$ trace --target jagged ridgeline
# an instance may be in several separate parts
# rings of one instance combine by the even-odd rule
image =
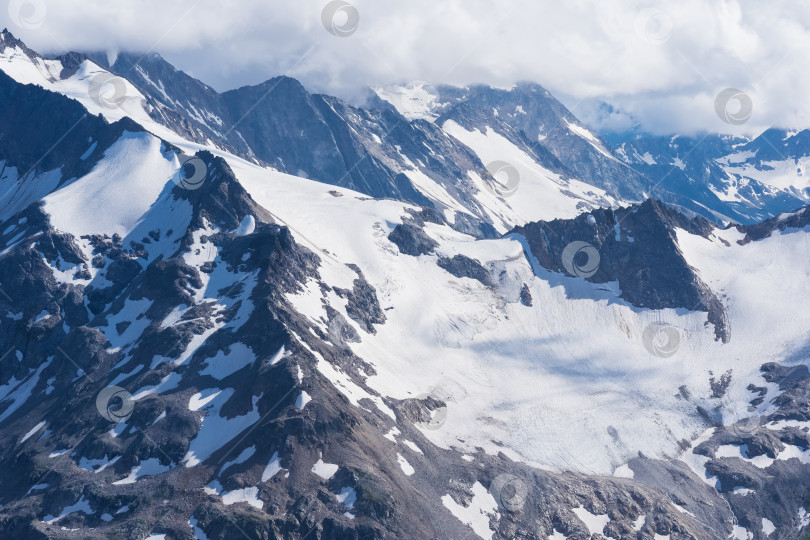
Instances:
[[[762,140],[745,141],[745,155],[732,156],[741,142],[719,139],[703,152],[685,152],[691,142],[626,135],[610,142],[592,133],[541,86],[524,82],[511,89],[432,87],[423,83],[377,89],[362,108],[310,91],[286,76],[220,94],[154,55],[77,53],[44,58],[6,31],[0,34],[0,447],[0,538],[253,539],[586,539],[802,538],[810,524],[810,377],[807,366],[808,220],[804,190],[768,188],[767,167],[776,167]],[[804,133],[771,133],[767,142],[790,147],[780,167],[804,155]]]

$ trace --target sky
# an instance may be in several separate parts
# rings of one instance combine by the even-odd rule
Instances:
[[[713,132],[754,135],[769,127],[810,128],[810,54],[810,2],[785,0],[687,0],[664,2],[624,0],[412,0],[406,1],[374,0],[241,0],[237,3],[218,0],[3,0],[9,9],[0,11],[0,26],[5,26],[38,52],[57,53],[67,50],[156,51],[178,67],[220,91],[260,82],[282,73],[299,79],[309,90],[332,94],[356,102],[372,86],[418,81],[458,85],[483,83],[506,88],[519,81],[533,81],[546,87],[587,124],[601,132],[634,128],[655,134]]]

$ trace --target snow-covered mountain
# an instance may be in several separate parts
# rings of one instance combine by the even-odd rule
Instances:
[[[810,213],[803,207],[751,225],[722,227],[651,200],[627,203],[633,192],[643,196],[645,178],[618,161],[609,146],[573,120],[559,129],[519,127],[517,106],[537,118],[555,102],[538,88],[458,90],[458,99],[422,87],[381,92],[385,98],[363,109],[308,92],[288,78],[217,97],[202,84],[173,72],[157,57],[71,55],[46,60],[4,32],[0,60],[0,426],[0,535],[11,538],[437,538],[532,539],[641,538],[800,538],[810,527],[810,387],[807,300]],[[373,163],[365,175],[337,181],[336,154]],[[498,160],[516,169],[521,185],[511,197],[496,180]],[[228,116],[267,94],[242,123]]]
[[[754,139],[713,135],[663,137],[614,135],[610,137],[617,145],[617,154],[629,165],[644,174],[658,186],[651,192],[655,196],[667,192],[663,199],[710,218],[741,223],[754,223],[807,204],[810,200],[807,166],[810,155],[810,132],[803,130],[768,129]]]
[[[281,171],[352,189],[374,197],[390,197],[438,209],[462,230],[489,236],[488,224],[502,232],[515,225],[533,219],[576,214],[584,209],[617,204],[623,192],[618,188],[633,182],[619,182],[619,173],[639,176],[612,155],[604,168],[569,170],[547,147],[526,139],[519,125],[504,124],[494,117],[482,96],[489,88],[463,98],[467,110],[453,110],[441,122],[432,122],[429,114],[414,114],[373,99],[366,108],[358,108],[331,96],[309,93],[296,79],[280,76],[256,86],[245,87],[221,94],[175,69],[157,55],[118,54],[112,64],[105,54],[72,55],[71,62],[85,59],[130,80],[147,99],[151,118],[196,142],[211,142],[240,156],[270,165]],[[521,89],[500,99],[543,102],[534,106],[549,118],[565,118],[575,146],[582,145],[600,156],[595,161],[602,163],[605,149],[587,139],[593,137],[560,104],[536,88]],[[502,188],[491,164],[504,161],[516,170],[524,197],[504,201]],[[522,203],[539,197],[547,201],[542,207]],[[402,98],[410,103],[415,91],[410,87]],[[625,190],[641,199],[642,192]],[[458,122],[470,128],[466,131],[457,127]],[[547,111],[546,101],[557,104]],[[452,101],[463,101],[459,96],[451,96]],[[472,120],[477,111],[485,111]]]

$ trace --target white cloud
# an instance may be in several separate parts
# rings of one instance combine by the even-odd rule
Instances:
[[[639,121],[644,128],[658,132],[707,130],[733,132],[755,132],[771,125],[810,126],[810,106],[803,90],[810,84],[807,51],[810,47],[810,4],[776,0],[684,0],[677,3],[622,0],[468,0],[352,1],[360,16],[359,29],[349,37],[336,37],[321,25],[321,12],[327,1],[287,1],[243,0],[238,3],[214,1],[121,0],[114,2],[95,0],[19,0],[15,3],[44,2],[47,12],[42,26],[25,30],[12,23],[7,13],[0,11],[0,20],[34,48],[43,50],[120,48],[158,51],[179,67],[221,90],[258,82],[283,72],[300,79],[309,88],[348,97],[357,96],[360,87],[397,81],[425,80],[434,83],[464,84],[481,82],[504,86],[521,79],[540,82],[587,120],[600,123],[594,102],[605,101]],[[714,113],[714,96],[725,87],[737,87],[751,96],[755,107],[750,121],[738,128],[722,123]]]

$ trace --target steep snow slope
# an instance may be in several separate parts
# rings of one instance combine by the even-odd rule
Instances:
[[[602,206],[615,206],[618,201],[603,190],[574,179],[566,179],[559,174],[545,168],[520,148],[506,138],[487,127],[482,130],[467,130],[451,120],[443,124],[444,130],[473,150],[483,163],[504,162],[517,170],[519,181],[514,197],[510,196],[504,202],[510,205],[513,209],[512,213],[504,212],[507,225],[516,225],[535,220],[574,217],[587,208],[593,207],[591,201],[599,201]],[[492,196],[495,202],[499,197]],[[486,192],[487,185],[482,186]],[[499,177],[495,179],[504,182]]]
[[[553,160],[563,164],[570,176],[591,185],[605,190],[609,195],[628,201],[638,201],[647,198],[649,181],[618,158],[608,144],[593,133],[545,89],[534,83],[519,83],[508,89],[500,89],[479,85],[462,88],[439,86],[440,102],[438,123],[443,124],[448,120],[452,120],[468,129],[482,130],[486,125],[515,142],[520,141],[533,146],[537,152],[545,154],[542,161],[548,164]]]
[[[167,151],[162,153],[163,143],[151,134],[145,133],[133,134],[126,132],[119,140],[105,152],[104,158],[91,172],[75,182],[43,198],[45,211],[50,215],[52,225],[62,232],[70,233],[77,237],[93,234],[119,235],[125,237],[130,233],[164,188],[166,184],[177,172],[180,166],[176,154]]]
[[[439,226],[428,225],[426,232],[440,244],[435,254],[451,257],[459,253],[477,259],[500,279],[494,291],[469,278],[456,278],[436,265],[436,256],[411,257],[394,252],[386,238],[403,213],[401,205],[313,195],[306,190],[290,190],[280,178],[268,183],[261,172],[235,166],[235,172],[253,197],[304,237],[317,239],[338,260],[357,263],[378,293],[390,322],[352,348],[378,370],[368,383],[383,394],[401,399],[435,391],[448,401],[447,420],[442,429],[424,432],[433,442],[474,452],[478,446],[490,452],[507,451],[542,466],[608,475],[638,452],[657,457],[677,455],[679,440],[696,438],[704,429],[695,405],[712,408],[710,374],[733,370],[732,395],[743,404],[748,383],[764,384],[758,372],[762,363],[788,355],[802,336],[808,319],[785,308],[807,284],[807,275],[799,261],[810,246],[804,232],[728,248],[719,239],[733,239],[735,232],[719,232],[707,249],[726,263],[724,276],[712,262],[692,254],[693,245],[701,242],[685,239],[687,258],[718,292],[732,298],[730,344],[717,342],[705,315],[681,310],[642,310],[619,299],[616,288],[558,275],[527,263],[520,237],[479,241]],[[678,327],[682,337],[679,352],[670,358],[658,358],[646,350],[641,337],[648,324],[662,321]],[[740,257],[759,271],[750,278],[738,276],[732,263]],[[523,283],[528,284],[534,306],[522,306],[518,297]],[[694,396],[686,402],[678,392],[684,384]],[[356,232],[347,237],[334,222]],[[762,314],[769,324],[763,340]],[[767,292],[752,283],[767,282]]]
[[[754,203],[751,199],[751,192],[760,193],[760,204],[765,203],[773,216],[780,211],[794,210],[797,206],[794,200],[806,205],[810,200],[810,178],[807,167],[810,156],[810,131],[805,130],[799,132],[775,129],[770,129],[746,144],[738,145],[726,155],[717,157],[716,161],[728,176],[726,185],[717,190],[720,198],[737,204]]]
[[[810,132],[770,129],[753,139],[705,134],[690,137],[684,136],[665,137],[616,135],[612,138],[618,146],[617,153],[624,161],[650,178],[656,188],[652,194],[706,216],[706,210],[713,212],[717,219],[742,223],[755,223],[806,204],[810,201],[810,186],[806,169],[807,161],[810,156]]]
[[[507,136],[497,162],[511,158],[519,162],[511,165],[528,174],[519,180],[524,200],[541,194],[548,203],[544,205],[523,204],[508,200],[497,188],[486,152],[473,151],[443,128],[421,118],[427,113],[399,114],[390,107],[357,108],[332,97],[308,93],[295,79],[281,77],[220,95],[154,56],[121,55],[109,70],[132,79],[116,77],[93,60],[107,64],[99,55],[68,54],[54,60],[42,58],[5,31],[0,38],[0,68],[20,82],[37,84],[80,101],[93,114],[101,114],[112,122],[126,115],[167,141],[178,136],[200,145],[227,150],[253,161],[261,160],[282,171],[359,191],[377,197],[388,197],[434,207],[457,229],[484,237],[493,235],[492,227],[501,232],[534,219],[542,219],[601,206],[617,204],[615,188],[608,197],[600,187],[602,175],[589,174],[586,184],[575,179],[578,175],[566,171],[562,180],[557,159],[546,149],[528,153]],[[571,140],[564,136],[558,146],[582,140],[598,162],[604,159],[626,168],[583,135],[584,131],[568,112],[567,123],[578,130]],[[416,85],[399,99],[411,103],[414,91],[424,103],[414,107],[427,110],[436,96],[427,85]],[[564,114],[556,109],[548,114]]]
[[[403,86],[393,84],[373,89],[378,97],[389,103],[401,114],[409,120],[421,119],[431,121],[435,120],[438,116],[437,110],[441,105],[438,91],[431,85],[423,81],[415,81]]]
[[[444,132],[471,149],[481,163],[506,162],[518,170],[520,195],[516,197],[503,196],[490,172],[482,166],[458,169],[458,179],[439,178],[427,168],[420,155],[408,149],[405,139],[396,140],[398,132],[405,130],[412,132],[415,139],[424,129],[429,142],[443,154],[442,162],[459,150],[429,139],[442,131],[437,128],[398,126],[395,120],[391,127],[399,129],[396,133],[390,133],[398,153],[388,157],[384,149],[370,150],[375,157],[402,173],[426,201],[432,201],[451,223],[461,230],[472,230],[467,218],[461,219],[460,215],[475,215],[489,223],[502,233],[514,226],[534,220],[573,216],[586,209],[617,204],[617,200],[600,189],[574,179],[562,178],[560,174],[546,169],[532,156],[502,136],[491,132],[482,139],[448,121]],[[152,118],[144,95],[125,79],[115,78],[122,86],[116,87],[109,85],[102,90],[100,99],[92,97],[90,90],[94,83],[112,75],[89,60],[82,60],[68,78],[59,78],[66,69],[59,60],[45,60],[24,50],[19,45],[6,48],[0,57],[0,68],[20,82],[35,84],[77,100],[93,114],[100,114],[112,122],[127,116],[145,127],[154,134],[175,144],[192,144],[194,148],[211,148],[211,146],[192,143]],[[363,137],[363,144],[379,145],[371,139],[389,135],[374,126],[370,118],[360,121],[355,118],[358,113],[336,103],[331,105],[332,114],[343,117],[345,122],[359,122],[355,129],[370,130]],[[355,157],[358,164],[371,164],[361,154]],[[428,147],[430,159],[435,159],[436,152]]]
[[[678,230],[675,248],[724,302],[731,338],[720,342],[705,313],[683,308],[644,310],[624,301],[618,282],[597,283],[544,268],[520,234],[480,241],[447,225],[450,216],[285,174],[213,148],[190,142],[153,121],[134,100],[129,111],[154,134],[125,132],[86,174],[46,196],[41,210],[33,205],[3,221],[0,273],[3,340],[13,344],[3,358],[4,465],[25,475],[0,477],[9,505],[0,509],[0,530],[13,532],[30,513],[43,535],[84,534],[137,511],[137,534],[174,534],[177,516],[208,537],[227,537],[248,526],[260,536],[337,538],[354,533],[383,538],[382,526],[405,537],[514,537],[518,534],[575,538],[594,533],[706,538],[752,528],[745,515],[774,517],[773,507],[733,508],[720,495],[738,475],[710,468],[715,461],[740,458],[756,467],[797,467],[782,475],[795,496],[806,460],[806,419],[790,412],[790,426],[768,425],[791,444],[769,437],[768,446],[723,439],[747,422],[786,413],[794,393],[762,365],[772,360],[787,368],[805,366],[808,229],[801,212],[783,217],[770,237],[747,229],[711,230],[707,238]],[[103,422],[95,400],[99,387],[126,386],[135,404],[133,414],[116,423]],[[199,189],[184,189],[174,146],[203,160],[209,173]],[[554,211],[576,213],[552,196],[561,177],[533,165],[522,171],[537,191],[548,188]],[[674,351],[645,338],[651,324],[670,324],[679,338]],[[53,82],[32,62],[45,84],[67,93],[98,69],[87,63],[67,82]],[[621,245],[641,242],[617,221],[610,232]],[[488,152],[486,134],[464,130],[476,152]],[[74,90],[89,109],[121,117]],[[505,483],[526,491],[526,500],[500,492]],[[781,531],[800,530],[792,521],[774,519]],[[595,242],[597,228],[569,241]],[[792,498],[781,504],[795,515],[800,503]],[[712,461],[695,451],[713,443]],[[674,477],[687,486],[686,494],[673,491]],[[579,219],[596,226],[595,211]]]
[[[152,119],[148,114],[145,96],[127,80],[119,77],[112,84],[113,75],[93,62],[85,59],[72,69],[67,69],[59,59],[48,60],[25,48],[8,33],[4,32],[0,38],[0,70],[18,82],[24,84],[34,84],[46,89],[66,96],[77,101],[93,116],[102,115],[107,121],[112,122],[128,117],[143,126],[147,126],[150,132],[165,140],[182,138],[170,129]]]
[[[447,421],[446,430],[427,434],[447,446],[465,438],[467,450],[480,446],[494,452],[498,440],[525,458],[550,467],[594,470],[606,475],[639,450],[654,456],[676,453],[678,440],[698,435],[700,423],[693,406],[677,397],[677,389],[685,384],[701,399],[709,394],[708,371],[719,373],[731,368],[755,376],[760,361],[737,364],[731,358],[751,349],[744,337],[723,348],[704,327],[705,314],[642,311],[616,299],[616,292],[534,268],[539,278],[521,255],[520,239],[511,238],[478,246],[472,238],[442,227],[429,227],[427,233],[439,241],[441,254],[450,256],[461,253],[505,270],[509,278],[501,287],[507,292],[494,293],[478,283],[454,278],[428,257],[416,259],[394,253],[386,237],[405,214],[402,203],[358,201],[359,193],[335,198],[325,186],[263,168],[220,151],[254,198],[300,236],[300,241],[345,263],[357,263],[380,293],[384,307],[393,307],[392,320],[378,335],[355,346],[358,356],[371,360],[380,374],[368,382],[385,395],[401,398],[419,395],[446,384],[464,389],[449,406],[447,414],[461,416],[458,422]],[[124,110],[103,108],[81,93],[89,75],[103,71],[87,61],[70,80],[54,84],[43,76],[40,82],[80,99],[92,112],[99,111],[114,120],[127,113],[189,152],[200,149],[152,122],[134,98]],[[683,359],[656,360],[652,365],[640,338],[645,325],[660,318],[684,330]],[[98,199],[114,216],[125,209],[122,204],[141,192],[123,192],[111,187],[114,198]],[[445,128],[481,153],[488,152],[486,141],[451,124]],[[551,207],[547,196],[525,220],[565,212],[573,216],[577,208]],[[516,292],[525,281],[536,300],[532,308],[519,304]],[[526,176],[553,183],[551,172],[525,169]],[[68,198],[78,187],[55,193],[45,207]],[[167,161],[165,167],[152,173],[157,178],[169,178],[173,165]],[[581,422],[571,427],[568,416],[572,408],[581,412]],[[488,419],[473,439],[469,432],[481,419]],[[53,215],[54,224],[66,223],[71,214]],[[564,440],[544,435],[549,431],[568,434]],[[535,437],[530,434],[541,418],[544,426]],[[753,323],[732,319],[732,333],[736,326]],[[639,419],[639,409],[655,412]],[[533,403],[531,412],[520,405]],[[92,232],[108,232],[100,225]],[[615,326],[605,327],[605,321],[615,321]],[[27,57],[13,65],[30,63]],[[623,442],[617,448],[615,432]],[[356,233],[346,236],[344,226]],[[582,444],[591,439],[600,444]],[[526,382],[516,387],[513,380]]]

